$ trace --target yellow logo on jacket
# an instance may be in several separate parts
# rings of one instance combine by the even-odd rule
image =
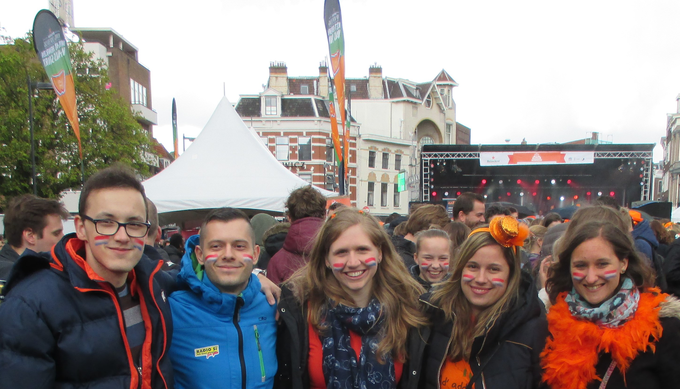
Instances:
[[[207,360],[211,357],[214,357],[219,354],[219,346],[217,345],[212,345],[214,346],[209,346],[195,349],[194,351],[195,353],[195,357],[201,357],[205,356]]]

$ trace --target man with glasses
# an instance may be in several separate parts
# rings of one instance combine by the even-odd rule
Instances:
[[[172,388],[174,382],[168,353],[169,336],[172,332],[171,316],[166,297],[173,285],[172,278],[160,269],[164,262],[151,260],[143,254],[145,240],[149,227],[144,189],[133,173],[118,167],[101,170],[85,183],[79,202],[79,213],[75,218],[76,233],[67,235],[53,247],[53,252],[21,257],[17,262],[12,276],[4,287],[5,301],[0,307],[0,376],[3,387],[30,388],[61,387],[135,388]]]

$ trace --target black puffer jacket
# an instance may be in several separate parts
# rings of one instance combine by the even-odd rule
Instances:
[[[54,246],[52,255],[48,253],[24,256],[19,259],[3,291],[6,297],[0,309],[0,381],[5,388],[67,388],[114,389],[129,388],[142,377],[146,388],[172,388],[174,384],[170,360],[167,355],[172,329],[170,309],[166,299],[174,285],[172,279],[161,270],[162,263],[143,256],[134,269],[135,286],[131,290],[140,296],[143,320],[152,332],[147,332],[143,350],[141,375],[131,362],[129,348],[123,338],[125,331],[124,319],[114,287],[109,282],[92,280],[84,268],[84,243],[70,233]]]
[[[522,279],[520,289],[520,297],[511,310],[504,313],[491,325],[485,336],[477,337],[473,342],[470,360],[470,364],[476,388],[495,389],[499,388],[510,389],[526,389],[538,387],[542,375],[539,356],[544,347],[548,331],[545,314],[529,275],[521,271]],[[445,320],[443,313],[439,308],[429,304],[430,294],[426,294],[420,300],[428,306],[433,326],[425,353],[423,381],[420,388],[431,389],[444,388],[440,383],[440,372],[447,356],[453,328],[453,322]]]
[[[416,249],[415,243],[399,235],[394,235],[390,238],[397,252],[401,257],[407,269],[409,269],[413,266],[416,265],[415,261],[414,256]]]
[[[280,314],[279,327],[277,337],[277,355],[279,366],[274,385],[274,389],[310,389],[310,383],[308,371],[309,339],[307,316],[307,303],[302,307],[290,289],[289,290],[284,283],[278,309]],[[407,345],[408,354],[408,360],[404,365],[398,388],[403,389],[416,389],[420,380],[422,357],[425,346],[424,340],[429,336],[429,329],[425,328],[420,330],[412,328],[409,332],[409,337]]]

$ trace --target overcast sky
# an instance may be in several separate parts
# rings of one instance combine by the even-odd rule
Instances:
[[[565,142],[586,137],[595,130],[603,139],[619,143],[658,143],[665,132],[667,113],[676,112],[676,97],[680,92],[680,2],[676,0],[633,1],[621,0],[524,1],[490,0],[485,1],[437,0],[341,0],[346,47],[347,78],[367,78],[369,65],[381,64],[384,76],[423,82],[431,81],[443,68],[460,84],[453,92],[457,107],[457,121],[472,129],[472,144],[519,143],[524,137],[530,143]],[[270,61],[285,61],[289,76],[317,76],[319,62],[329,55],[323,20],[323,0],[133,0],[74,0],[75,27],[111,27],[138,48],[140,62],[151,71],[153,107],[158,113],[158,123],[153,134],[172,152],[171,99],[177,99],[179,135],[197,136],[226,90],[226,97],[235,104],[241,94],[257,94],[267,82]],[[48,0],[0,0],[0,24],[12,37],[20,37],[30,30],[36,13],[49,5]],[[662,158],[661,147],[655,148],[655,161]]]

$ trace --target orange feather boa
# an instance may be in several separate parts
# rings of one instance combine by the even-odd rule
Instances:
[[[649,292],[641,293],[638,308],[633,318],[618,328],[601,328],[594,323],[573,317],[565,300],[566,292],[559,295],[556,304],[550,308],[547,318],[551,336],[547,339],[545,348],[541,355],[541,364],[544,370],[543,381],[547,383],[554,389],[585,389],[589,382],[603,379],[597,376],[595,367],[598,361],[598,355],[602,352],[610,354],[625,378],[625,373],[638,354],[647,350],[655,351],[655,344],[661,336],[663,331],[659,318],[660,303],[668,296],[653,287]]]

